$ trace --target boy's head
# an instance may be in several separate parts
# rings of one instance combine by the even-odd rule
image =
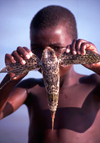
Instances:
[[[56,55],[58,58],[61,52],[63,47],[65,47],[70,44],[72,43],[73,39],[77,39],[77,35],[76,22],[74,17],[72,13],[68,10],[62,7],[58,6],[48,6],[39,11],[34,17],[31,22],[30,28],[30,32],[31,48],[32,52],[38,56],[41,60],[43,50],[47,48],[48,47],[52,47],[50,48],[54,49]],[[60,76],[64,75],[72,66],[68,66],[64,67],[60,66]]]
[[[65,27],[66,31],[66,34],[70,36],[69,37],[73,40],[73,39],[77,39],[77,31],[75,18],[73,14],[67,9],[63,7],[59,6],[48,6],[44,8],[39,11],[34,17],[31,22],[30,29],[31,32],[33,28],[34,29],[42,30],[48,28],[58,26],[56,25],[61,25]]]

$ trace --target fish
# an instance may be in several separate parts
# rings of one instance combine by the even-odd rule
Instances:
[[[55,114],[57,109],[59,96],[59,90],[60,80],[59,65],[59,61],[56,55],[54,50],[49,47],[47,48],[43,51],[41,62],[42,62],[43,77],[44,81],[44,83],[45,85],[48,98],[48,103],[51,114],[52,122],[52,132],[54,128],[54,124]]]
[[[42,69],[43,73],[43,78],[47,94],[48,99],[48,103],[51,114],[52,122],[52,132],[54,128],[54,121],[57,108],[58,104],[59,97],[60,81],[60,66],[64,66],[74,64],[89,64],[96,63],[100,62],[100,56],[98,53],[94,53],[94,52],[90,50],[86,50],[86,54],[84,55],[80,54],[72,55],[71,53],[61,52],[61,54],[57,58],[55,51],[50,47],[46,47],[48,48],[44,49],[42,55],[41,60],[33,53],[32,57],[31,58],[26,60],[26,64],[24,65],[23,66],[20,62],[16,61],[16,63],[10,63],[5,67],[2,69],[1,69],[0,73],[5,73],[5,72],[9,74],[10,73],[14,73],[15,75],[14,77],[10,78],[11,79],[0,88],[1,89],[10,81],[15,77],[24,73],[26,73],[32,70],[38,69]]]

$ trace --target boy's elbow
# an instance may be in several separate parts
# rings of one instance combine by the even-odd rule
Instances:
[[[3,119],[3,112],[0,112],[0,120]]]

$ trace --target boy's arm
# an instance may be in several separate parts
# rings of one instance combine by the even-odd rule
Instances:
[[[26,90],[21,88],[15,88],[14,90],[14,88],[19,82],[27,73],[19,76],[18,76],[5,85],[0,91],[0,118],[4,118],[2,117],[6,116],[12,112],[13,112],[24,102],[27,95],[26,94]],[[24,59],[27,59],[28,56],[28,60],[31,56],[30,55],[31,51],[25,47],[24,48],[20,47],[18,47],[16,51],[14,51],[11,55],[7,54],[6,53],[5,59],[5,63],[7,64],[11,63],[15,63],[17,59],[21,64],[26,64],[25,63],[25,62],[23,63]],[[12,77],[15,75],[12,73],[9,75],[7,74],[1,83],[0,86],[1,87]]]
[[[4,106],[5,105],[10,94],[13,89],[20,80],[20,79],[16,80],[13,80],[11,81],[7,84],[1,89],[0,90],[0,114],[2,110],[3,110]],[[1,88],[9,79],[10,78],[8,74],[7,74],[1,83],[0,86]]]
[[[12,113],[20,107],[25,101],[27,97],[27,90],[25,88],[21,88],[17,87],[13,89],[14,85],[16,84],[15,81],[11,83],[10,82],[7,88],[6,87],[4,88],[3,89],[0,93],[0,95],[4,95],[5,96],[1,97],[2,102],[0,102],[1,105],[0,118],[1,119],[7,116]],[[10,85],[10,89],[9,87]]]

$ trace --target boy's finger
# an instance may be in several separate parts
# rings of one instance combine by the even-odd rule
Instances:
[[[76,51],[76,45],[75,47],[76,43],[76,39],[75,41],[74,39],[71,45],[71,52],[74,56],[77,52]]]
[[[17,51],[21,57],[23,57],[25,59],[29,59],[30,58],[30,54],[22,47],[18,46],[20,47],[17,47]]]
[[[23,47],[29,54],[31,57],[33,55],[31,50],[26,47]]]
[[[13,51],[12,56],[17,60],[23,65],[27,62],[19,55],[17,51]]]
[[[8,54],[6,54],[5,57],[5,63],[7,64],[12,63],[16,63],[16,61],[12,55]]]

